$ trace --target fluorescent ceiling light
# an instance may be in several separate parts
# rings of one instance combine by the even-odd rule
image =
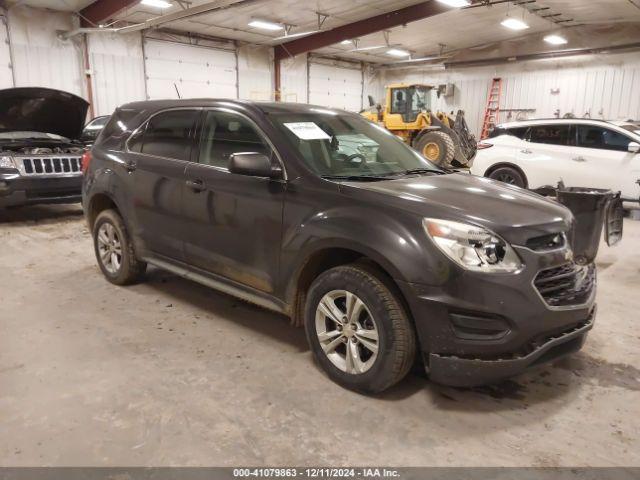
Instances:
[[[277,37],[272,40],[283,40],[300,37],[303,36],[311,35],[311,34],[319,32],[321,30],[315,30],[311,31],[308,31],[295,33],[291,33],[278,37]]]
[[[529,25],[525,23],[525,22],[515,18],[507,17],[501,23],[501,25],[507,28],[514,30],[521,30],[528,29]]]
[[[268,21],[254,19],[247,24],[252,27],[267,30],[273,31],[282,30],[284,27],[280,24]]]
[[[439,2],[451,7],[458,8],[469,6],[471,4],[471,0],[438,0]]]
[[[141,4],[153,7],[164,9],[171,7],[172,5],[171,3],[164,0],[141,0]]]
[[[342,45],[351,45],[353,43],[352,40],[344,40],[339,43]]]
[[[567,39],[559,35],[552,34],[545,37],[544,36],[544,41],[551,44],[556,45],[563,45],[568,43]]]
[[[404,50],[394,48],[387,50],[387,54],[391,56],[398,57],[405,57],[410,56],[409,52]]]
[[[359,47],[356,48],[350,51],[364,51],[375,50],[384,48],[388,48],[387,47],[386,45],[376,45],[378,46]]]

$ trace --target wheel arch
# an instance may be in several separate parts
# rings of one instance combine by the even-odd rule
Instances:
[[[306,302],[307,293],[312,283],[321,273],[338,266],[356,263],[369,271],[378,275],[381,280],[399,299],[406,311],[408,316],[412,318],[408,302],[394,279],[399,274],[392,265],[385,258],[365,247],[350,245],[325,245],[308,254],[303,262],[296,271],[288,285],[287,294],[288,303],[291,307],[291,322],[297,326],[302,326],[304,321],[304,310]]]
[[[493,164],[487,168],[483,176],[485,177],[489,177],[489,175],[499,168],[506,167],[512,168],[517,171],[521,174],[524,180],[525,184],[524,189],[528,189],[529,185],[529,181],[527,176],[521,167],[517,165],[510,162],[500,162]]]
[[[100,192],[93,195],[92,196],[89,201],[86,208],[86,219],[90,229],[93,229],[97,216],[103,211],[109,209],[113,209],[117,211],[121,214],[121,210],[116,201],[111,195],[105,192]]]

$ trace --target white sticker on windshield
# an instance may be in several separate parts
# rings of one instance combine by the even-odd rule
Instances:
[[[318,125],[313,122],[296,122],[292,123],[284,123],[285,126],[290,130],[299,138],[303,140],[330,140],[331,138],[328,134],[321,129]]]

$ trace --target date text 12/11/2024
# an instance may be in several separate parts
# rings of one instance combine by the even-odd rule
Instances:
[[[385,468],[335,468],[309,467],[307,468],[241,468],[233,470],[233,478],[240,478],[324,478],[399,478],[400,474],[397,470]]]

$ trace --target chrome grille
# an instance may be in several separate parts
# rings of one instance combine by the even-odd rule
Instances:
[[[534,281],[534,285],[546,303],[553,307],[559,307],[579,305],[586,303],[589,299],[596,284],[596,269],[594,264],[583,266],[579,266],[573,263],[568,263],[561,266],[540,271]]]
[[[16,158],[18,164],[22,174],[28,176],[45,176],[68,175],[81,175],[81,156],[48,156],[44,157],[40,156],[38,157],[27,157],[29,158],[20,157]]]

